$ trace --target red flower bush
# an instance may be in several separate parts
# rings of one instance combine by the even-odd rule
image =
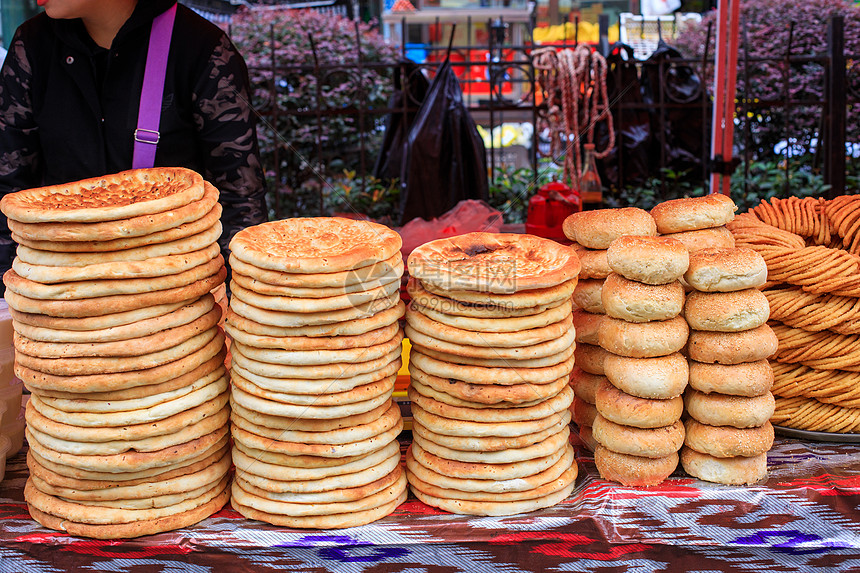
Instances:
[[[860,55],[860,8],[848,0],[806,0],[794,2],[782,0],[743,0],[741,6],[741,41],[738,60],[738,101],[745,97],[752,102],[775,102],[785,99],[785,62],[777,60],[787,56],[791,26],[791,56],[825,57],[827,50],[827,26],[831,15],[842,14],[845,20],[845,51],[849,64],[849,82],[860,88],[860,67],[853,69],[852,54]],[[774,146],[788,138],[796,142],[792,151],[794,155],[812,152],[818,133],[822,109],[820,105],[793,105],[787,112],[780,104],[774,104],[766,108],[752,107],[748,119],[755,144],[754,157],[765,159],[774,154]],[[825,97],[824,66],[822,61],[795,61],[788,65],[788,96],[795,101],[822,102]],[[716,33],[715,13],[710,13],[697,25],[691,25],[680,34],[677,43],[679,49],[688,57],[702,58],[708,24],[712,25],[712,36]],[[847,126],[848,142],[860,142],[860,106],[849,106]],[[713,36],[709,53],[715,53]],[[745,56],[749,61],[749,68],[744,70]],[[708,80],[709,90],[713,85],[712,74]],[[764,58],[771,61],[757,61]]]
[[[241,10],[234,15],[230,31],[233,40],[245,57],[251,79],[253,104],[262,116],[258,131],[264,167],[270,178],[280,169],[281,180],[269,182],[275,194],[273,204],[282,215],[297,213],[312,214],[320,210],[320,186],[326,186],[329,176],[358,167],[360,138],[364,138],[367,165],[373,165],[384,120],[384,115],[373,113],[373,109],[385,109],[393,87],[392,64],[397,61],[397,47],[386,43],[380,34],[367,23],[356,24],[345,17],[308,10]],[[359,108],[362,101],[369,112],[359,122]],[[318,121],[317,110],[324,116]],[[382,61],[388,66],[377,66]]]

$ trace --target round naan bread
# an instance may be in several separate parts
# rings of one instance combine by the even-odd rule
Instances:
[[[508,294],[525,290],[553,287],[576,278],[580,270],[580,262],[574,250],[551,240],[529,235],[513,234],[470,233],[431,241],[416,248],[410,255],[407,262],[410,275],[448,291],[472,291],[502,293]]]
[[[11,219],[7,220],[14,239],[18,237],[24,240],[18,242],[36,249],[43,249],[49,244],[53,244],[53,250],[70,251],[83,251],[118,250],[171,241],[197,233],[211,226],[221,216],[221,208],[218,202],[219,192],[214,186],[204,181],[204,196],[200,199],[178,208],[153,214],[109,221],[89,223],[64,222],[50,223],[24,223]]]
[[[203,177],[188,168],[167,168],[137,169],[74,182],[24,190],[4,196],[0,203],[0,209],[8,218],[25,223],[58,222],[86,222],[109,221],[157,213],[184,206],[203,197],[204,193]]]
[[[360,268],[376,262],[386,261],[400,249],[402,242],[398,233],[384,226],[372,222],[333,217],[329,218],[297,218],[268,222],[241,230],[232,239],[229,246],[234,256],[247,263],[265,269],[296,273],[328,273]]]

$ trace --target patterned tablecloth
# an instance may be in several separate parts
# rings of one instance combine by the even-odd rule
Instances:
[[[685,571],[770,573],[780,571],[860,571],[860,446],[779,438],[768,458],[770,475],[766,483],[750,487],[731,487],[704,483],[678,473],[656,488],[627,488],[599,479],[591,456],[577,447],[580,473],[573,496],[553,508],[519,516],[478,518],[446,514],[411,498],[392,515],[369,526],[333,531],[291,530],[245,519],[228,507],[195,527],[138,539],[111,542],[82,539],[44,529],[29,518],[22,494],[27,472],[23,451],[8,462],[5,480],[0,485],[0,572],[32,573],[45,571],[194,572],[303,571],[470,573],[488,571],[544,573],[550,571],[632,572]]]

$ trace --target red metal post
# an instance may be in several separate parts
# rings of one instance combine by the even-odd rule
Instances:
[[[714,82],[714,112],[712,130],[711,159],[721,156],[722,162],[729,162],[732,156],[739,33],[739,16],[740,0],[720,0],[718,6]],[[710,193],[730,194],[730,175],[714,172],[711,176]]]

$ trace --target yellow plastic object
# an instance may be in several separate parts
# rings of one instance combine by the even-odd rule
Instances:
[[[409,375],[408,367],[411,344],[408,338],[404,338],[402,346],[402,366],[398,372],[398,376],[403,375]]]
[[[566,42],[572,42],[577,39],[579,43],[584,43],[597,44],[599,40],[599,28],[597,24],[585,21],[580,21],[578,27],[578,34],[576,25],[570,21],[559,25],[538,27],[533,30],[533,38],[536,44],[548,44]],[[617,42],[619,37],[619,25],[609,26],[608,35],[610,44]]]
[[[408,367],[411,344],[408,338],[404,338],[402,348],[402,365],[397,375],[393,394],[393,398],[400,408],[404,423],[404,430],[412,430],[411,403],[407,395],[407,390],[410,380]]]

